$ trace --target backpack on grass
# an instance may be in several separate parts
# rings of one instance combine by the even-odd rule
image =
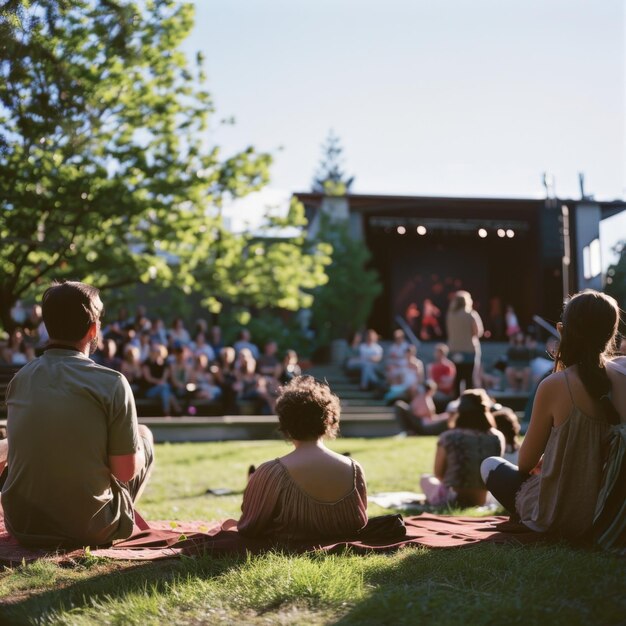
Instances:
[[[619,424],[619,417],[616,410],[614,414],[618,419],[618,423],[613,422],[609,435],[607,459],[603,469],[601,487],[596,505],[592,529],[592,533],[595,543],[604,549],[618,554],[622,556],[626,555],[626,424]]]

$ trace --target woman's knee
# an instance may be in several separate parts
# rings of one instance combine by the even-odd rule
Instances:
[[[502,464],[507,462],[504,458],[495,456],[493,457],[489,457],[483,460],[481,464],[480,471],[483,482],[486,484],[490,473]]]

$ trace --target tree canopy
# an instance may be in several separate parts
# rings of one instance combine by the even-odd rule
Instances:
[[[626,310],[626,241],[621,241],[615,246],[614,251],[619,256],[615,263],[612,264],[608,267],[605,288],[606,292],[615,298],[622,310]],[[626,321],[621,320],[621,329],[623,333],[625,330]]]
[[[329,261],[323,249],[305,251],[299,238],[255,244],[264,254],[249,254],[250,239],[224,230],[219,209],[225,197],[240,197],[268,182],[271,157],[250,147],[225,158],[208,140],[214,102],[206,88],[201,54],[191,63],[179,47],[193,26],[194,12],[191,3],[168,0],[119,1],[105,0],[6,1],[0,8],[0,260],[0,319],[7,327],[11,305],[51,278],[78,278],[105,289],[144,282],[166,287],[174,284],[187,292],[201,289],[214,305],[221,300],[246,298],[259,306],[271,299],[292,310],[310,302],[305,289],[324,281],[323,265]],[[294,206],[286,220],[303,227],[300,208]],[[261,257],[276,267],[263,274],[259,268]],[[267,272],[275,279],[269,288]],[[198,282],[210,276],[207,286]],[[300,255],[293,264],[294,249]]]
[[[327,268],[328,282],[314,291],[314,301],[312,309],[312,318],[318,337],[318,345],[325,345],[333,339],[344,339],[364,326],[367,322],[373,303],[382,290],[380,280],[375,270],[367,267],[371,255],[365,243],[350,236],[348,223],[329,219],[329,215],[322,215],[318,238],[332,246],[332,264]]]

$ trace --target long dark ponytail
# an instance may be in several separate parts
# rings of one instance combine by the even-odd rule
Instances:
[[[589,289],[578,293],[571,297],[565,305],[562,316],[561,340],[555,359],[555,371],[559,371],[573,365],[578,365],[578,373],[585,388],[592,398],[602,401],[604,407],[610,390],[610,382],[606,372],[605,361],[615,352],[615,342],[619,321],[619,307],[613,298],[602,293]]]

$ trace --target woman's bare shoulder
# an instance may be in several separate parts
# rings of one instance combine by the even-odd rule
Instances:
[[[537,389],[538,392],[547,393],[552,393],[558,389],[562,389],[567,383],[566,376],[575,376],[574,372],[569,372],[566,374],[563,370],[558,372],[555,372],[549,375],[540,382]]]

